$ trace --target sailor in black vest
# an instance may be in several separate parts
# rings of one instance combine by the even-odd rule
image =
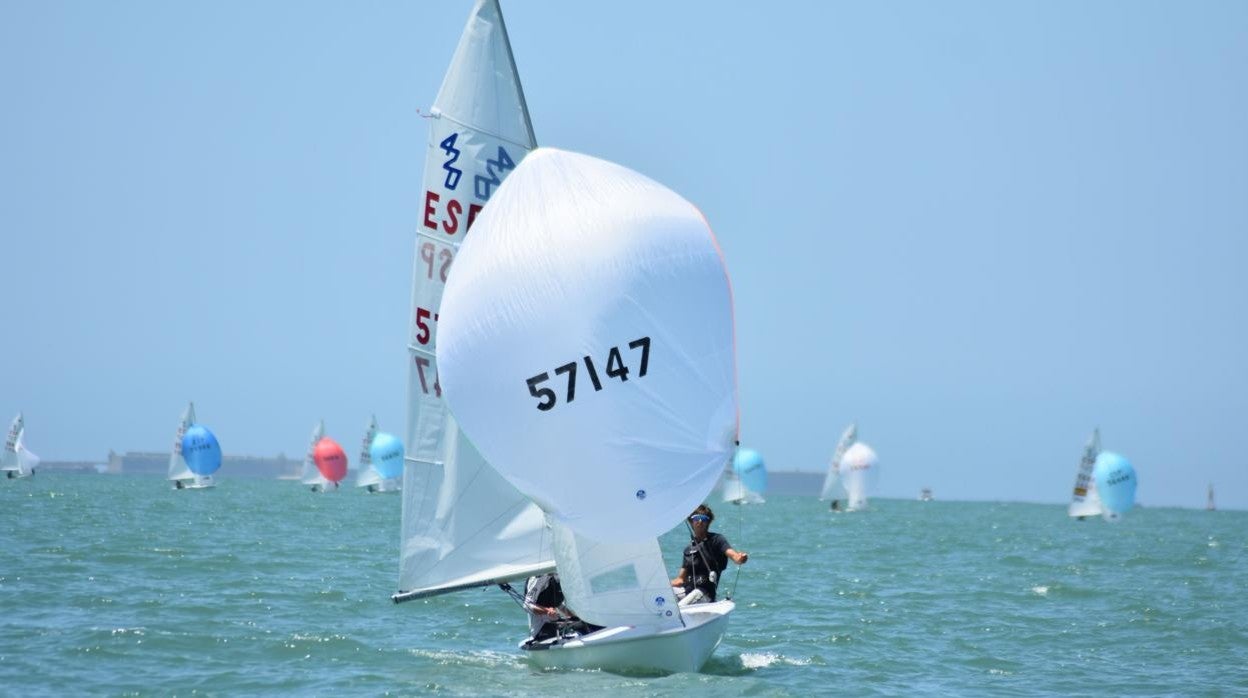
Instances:
[[[709,531],[710,523],[715,519],[712,510],[703,503],[688,518],[692,536],[691,543],[684,549],[682,565],[679,575],[671,581],[682,606],[698,603],[715,601],[718,581],[729,559],[739,565],[747,563],[748,553],[735,551],[724,536]]]
[[[557,633],[559,617],[570,618],[575,617],[565,605],[565,599],[557,575],[550,573],[527,579],[523,608],[528,612],[532,640],[537,641],[552,637]]]

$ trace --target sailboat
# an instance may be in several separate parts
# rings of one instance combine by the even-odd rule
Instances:
[[[25,447],[24,442],[24,417],[20,412],[12,422],[5,441],[4,451],[0,456],[0,471],[4,472],[7,479],[19,479],[33,476],[36,468],[40,461],[39,457]]]
[[[370,493],[398,490],[398,482],[392,479],[386,481],[373,465],[371,453],[373,442],[378,433],[378,427],[375,415],[372,415],[362,440],[359,458],[358,475],[356,483],[357,488],[363,488]]]
[[[845,453],[857,438],[856,424],[850,424],[843,432],[832,455],[819,496],[821,502],[839,497],[838,486],[840,482],[840,466]]]
[[[211,474],[207,475],[196,475],[188,465],[183,453],[183,441],[187,431],[196,421],[195,409],[193,402],[189,402],[181,417],[176,431],[169,462],[167,479],[172,483],[173,489],[205,489],[215,487],[215,482]]]
[[[1212,483],[1209,483],[1207,491],[1207,498],[1206,511],[1215,511],[1216,507],[1214,497],[1214,489]]]
[[[320,419],[312,431],[309,446],[304,459],[300,479],[302,484],[314,492],[323,492],[336,489],[336,485],[325,478],[317,467],[315,455],[317,445],[324,436],[324,422]]]
[[[540,509],[497,473],[464,435],[444,404],[435,351],[440,305],[450,266],[470,225],[501,182],[536,144],[498,1],[477,0],[430,113],[430,137],[425,166],[422,224],[418,226],[413,274],[406,437],[407,450],[404,456],[399,591],[391,597],[396,603],[462,590],[499,585],[553,571],[552,534]]]
[[[662,673],[699,670],[721,639],[735,605],[731,600],[677,607],[656,538],[680,523],[710,493],[736,449],[737,405],[731,293],[724,262],[707,221],[698,209],[670,189],[622,166],[580,154],[541,147],[522,161],[479,216],[473,233],[461,247],[443,297],[437,353],[444,392],[453,414],[490,464],[543,510],[553,529],[555,563],[569,607],[584,621],[603,629],[523,645],[533,663],[549,668],[585,668]]]
[[[1093,468],[1100,450],[1099,428],[1094,430],[1086,446],[1077,471],[1076,479],[1068,509],[1068,516],[1080,519],[1090,516],[1097,516],[1102,514],[1102,508],[1100,499],[1097,493],[1095,481],[1092,476]]]

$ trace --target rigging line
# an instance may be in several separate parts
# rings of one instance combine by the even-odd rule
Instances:
[[[742,565],[736,564],[736,570],[732,587],[726,597],[730,601],[735,597],[737,585],[740,577]],[[738,540],[742,539],[743,535],[744,503],[738,506],[741,510],[738,517]]]
[[[524,598],[508,583],[503,582],[497,585],[505,592],[524,610]]]

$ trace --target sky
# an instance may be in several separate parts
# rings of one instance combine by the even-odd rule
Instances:
[[[939,499],[1067,501],[1086,438],[1099,426],[1104,448],[1125,454],[1138,469],[1138,500],[1146,506],[1203,506],[1208,482],[1224,508],[1248,508],[1248,108],[1248,2],[725,2],[502,2],[538,142],[622,163],[678,191],[704,211],[726,256],[734,291],[743,444],[761,451],[770,470],[824,470],[840,431],[851,421],[881,456],[878,496],[912,497],[928,485]],[[109,450],[166,450],[188,399],[231,454],[300,456],[318,418],[341,444],[356,443],[373,413],[383,429],[401,435],[405,418],[407,317],[429,111],[472,2],[0,2],[0,420],[25,413],[27,445],[46,460],[104,460]]]

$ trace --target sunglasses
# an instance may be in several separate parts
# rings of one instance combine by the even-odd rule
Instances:
[[[710,517],[706,515],[697,514],[699,515],[693,515],[689,517],[689,522],[710,522]]]

